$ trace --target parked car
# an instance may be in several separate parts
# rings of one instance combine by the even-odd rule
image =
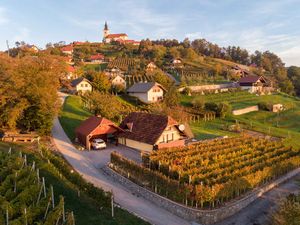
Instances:
[[[105,149],[106,147],[106,142],[105,144],[104,140],[100,139],[96,139],[92,140],[91,144],[93,149],[97,150],[100,149]]]

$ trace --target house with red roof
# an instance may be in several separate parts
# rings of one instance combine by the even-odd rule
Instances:
[[[71,45],[67,45],[61,48],[62,53],[63,53],[67,55],[72,55],[73,53],[73,45],[69,44]]]
[[[117,133],[122,131],[122,129],[120,128],[111,121],[103,117],[95,116],[91,116],[91,117],[82,122],[75,130],[75,135],[76,139],[75,141],[82,145],[87,149],[90,150],[91,148],[91,141],[94,139],[100,138],[107,142],[109,137],[114,137],[112,136],[117,134]]]
[[[123,120],[119,127],[123,130],[118,136],[118,143],[139,150],[143,152],[151,152],[152,150],[164,148],[184,146],[185,142],[188,138],[188,135],[185,131],[185,126],[179,123],[170,116],[153,114],[141,112],[132,112]]]
[[[92,63],[102,63],[103,62],[105,57],[104,56],[103,54],[97,53],[99,54],[91,55],[90,60]]]

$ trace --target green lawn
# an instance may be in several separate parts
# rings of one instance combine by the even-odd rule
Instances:
[[[72,142],[75,138],[75,128],[79,126],[81,122],[91,116],[90,112],[84,109],[83,110],[81,99],[79,96],[68,96],[64,104],[61,112],[59,116],[59,120],[65,132]]]
[[[192,123],[191,126],[196,137],[200,139],[210,138],[216,136],[230,135],[232,133],[222,130],[225,125],[234,124],[237,120],[243,128],[258,131],[270,135],[285,138],[285,142],[289,145],[292,145],[296,147],[300,147],[300,102],[297,98],[281,94],[258,96],[247,93],[238,93],[231,93],[213,94],[202,97],[207,101],[219,102],[227,100],[232,106],[232,108],[240,108],[252,105],[256,105],[260,102],[275,103],[282,103],[286,109],[285,111],[279,113],[275,113],[267,111],[254,112],[237,116],[230,115],[224,119],[218,119],[208,122]],[[191,102],[195,96],[182,96],[181,104],[185,106],[191,106]]]
[[[196,139],[200,140],[209,139],[221,136],[227,136],[231,137],[239,135],[236,133],[227,131],[222,129],[223,126],[230,123],[224,121],[220,119],[215,119],[217,120],[206,122],[202,121],[198,122],[194,122],[190,123],[191,128],[194,134]]]
[[[104,64],[87,64],[83,66],[84,70],[94,70],[99,72],[100,71],[104,71],[106,69],[107,65],[107,63],[102,63]]]
[[[55,198],[56,204],[58,200],[60,195],[64,196],[65,202],[66,211],[69,212],[73,211],[74,213],[76,225],[150,225],[147,223],[126,211],[119,208],[115,208],[115,218],[111,218],[111,211],[109,207],[105,207],[101,209],[98,208],[94,199],[92,199],[88,196],[82,192],[78,198],[78,191],[79,187],[75,185],[70,181],[65,178],[64,176],[60,177],[59,174],[60,171],[53,164],[48,162],[46,158],[40,156],[40,154],[35,150],[29,149],[27,145],[13,145],[6,143],[0,142],[0,151],[7,152],[10,146],[12,146],[13,150],[18,152],[21,151],[27,155],[28,161],[30,165],[34,160],[37,166],[40,170],[40,176],[45,178],[47,188],[51,184],[54,188]]]

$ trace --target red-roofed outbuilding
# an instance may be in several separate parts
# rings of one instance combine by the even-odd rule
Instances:
[[[105,141],[107,141],[108,137],[108,135],[112,135],[117,133],[123,130],[120,128],[111,121],[103,117],[93,116],[86,120],[81,123],[79,127],[77,127],[75,131],[76,139],[79,143],[83,145],[86,149],[90,150],[91,148],[91,142],[93,139],[100,138],[104,140]]]

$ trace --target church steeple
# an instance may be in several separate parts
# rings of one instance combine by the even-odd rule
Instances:
[[[103,42],[106,42],[106,38],[109,34],[109,30],[106,20],[105,23],[103,31]]]
[[[108,26],[106,21],[105,20],[104,30],[108,30]]]

